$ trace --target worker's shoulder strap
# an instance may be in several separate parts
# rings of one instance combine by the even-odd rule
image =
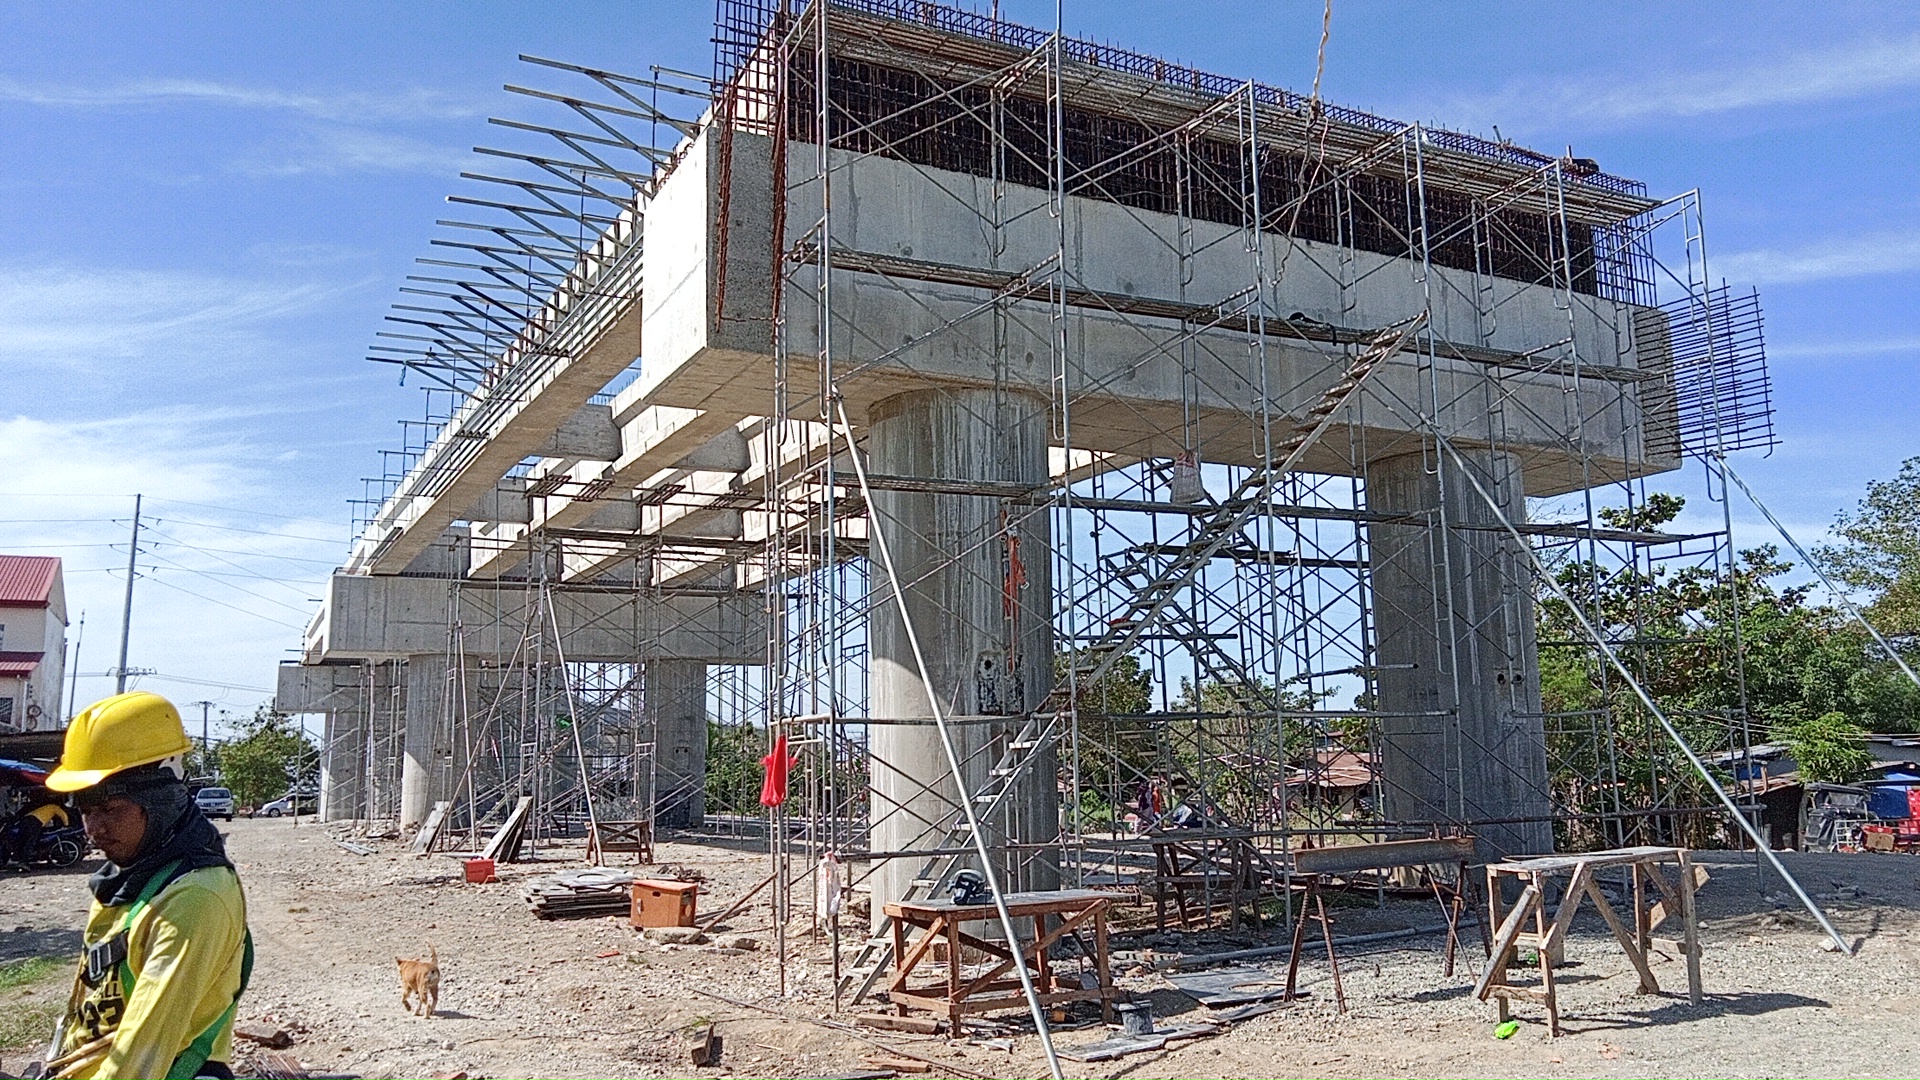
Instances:
[[[220,1031],[235,1016],[240,997],[249,984],[254,961],[254,944],[249,928],[245,933],[240,982],[233,999],[221,1015],[177,1056],[168,1072],[169,1080],[190,1080],[198,1074],[209,1058]],[[154,874],[122,918],[118,933],[127,933],[134,920],[165,887],[188,872],[191,868],[183,868],[181,860],[175,860]],[[135,982],[135,975],[124,951],[120,965],[122,994],[130,998]]]

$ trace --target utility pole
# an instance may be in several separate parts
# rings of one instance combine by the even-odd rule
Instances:
[[[116,694],[126,692],[128,651],[134,580],[136,572],[142,500],[142,494],[136,494],[135,510],[132,525],[132,540],[130,546],[118,666],[116,670]]]
[[[71,717],[77,702],[77,683],[79,675],[80,650],[84,635],[85,613],[83,608],[77,625],[68,682],[69,690],[60,713],[63,722]]]
[[[200,706],[202,710],[202,733],[200,743],[201,758],[200,763],[202,768],[206,767],[209,761],[208,753],[209,743],[209,710],[214,703],[208,700],[200,700],[186,704]]]

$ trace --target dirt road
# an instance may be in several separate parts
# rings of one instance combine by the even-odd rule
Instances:
[[[831,996],[831,958],[824,941],[795,932],[790,941],[784,998],[765,905],[731,921],[731,933],[754,936],[758,952],[651,945],[616,918],[545,922],[530,917],[519,891],[528,878],[579,864],[577,848],[549,852],[545,861],[507,866],[499,884],[465,885],[453,859],[404,855],[399,841],[373,841],[374,855],[354,855],[314,824],[242,820],[230,826],[230,848],[244,877],[259,960],[241,1015],[289,1027],[299,1040],[289,1052],[316,1071],[372,1077],[568,1077],[722,1075],[817,1077],[872,1071],[882,1043],[974,1073],[1001,1076],[1045,1075],[1036,1037],[1014,1033],[1009,1043],[841,1031]],[[1793,856],[1791,864],[1810,890],[1827,895],[1836,923],[1864,944],[1855,958],[1821,951],[1818,931],[1760,883],[1750,856],[1707,854],[1714,879],[1702,892],[1706,1003],[1687,1004],[1683,964],[1670,959],[1655,967],[1666,994],[1638,996],[1631,967],[1598,920],[1582,915],[1559,978],[1569,1035],[1549,1040],[1535,1010],[1519,1008],[1523,1030],[1511,1040],[1494,1040],[1489,1006],[1471,998],[1478,948],[1451,978],[1443,978],[1435,937],[1342,951],[1349,1012],[1336,1016],[1323,961],[1307,961],[1309,998],[1209,1038],[1101,1064],[1066,1063],[1069,1076],[1908,1076],[1920,1074],[1920,859],[1893,855]],[[0,963],[30,956],[74,956],[86,907],[80,870],[0,878]],[[1196,1019],[1206,1011],[1140,961],[1279,941],[1274,930],[1261,935],[1168,935],[1118,940],[1127,990],[1152,998],[1161,1025]],[[765,874],[766,858],[749,844],[666,843],[657,857],[705,876],[702,911],[735,898]],[[440,1014],[425,1020],[401,1011],[395,957],[424,956],[431,941],[444,969]],[[1431,902],[1340,907],[1337,931],[1343,935],[1434,921]],[[0,991],[8,1011],[27,1025],[64,994],[65,973]],[[685,1033],[712,1021],[726,1040],[722,1067],[695,1071],[686,1057]],[[1093,1042],[1107,1033],[1084,1018],[1055,1036],[1062,1047]],[[20,1069],[31,1048],[0,1046],[0,1069]]]

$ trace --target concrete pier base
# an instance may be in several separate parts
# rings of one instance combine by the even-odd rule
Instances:
[[[655,826],[665,828],[697,828],[704,823],[707,744],[706,663],[694,660],[648,660],[645,671],[644,705],[653,733],[655,761],[653,801]]]
[[[967,845],[967,834],[948,835],[964,814],[928,699],[936,698],[948,716],[967,791],[980,789],[1024,714],[1042,707],[1051,683],[1050,528],[1045,509],[989,495],[874,490],[873,522],[887,539],[929,672],[923,681],[876,551],[874,566],[870,688],[872,716],[906,723],[874,725],[870,735],[872,850],[895,851]],[[1039,485],[1047,482],[1047,402],[1039,396],[983,390],[923,390],[899,394],[876,403],[869,412],[869,461],[872,472],[953,481]],[[991,845],[1007,851],[1010,844],[1044,845],[1058,835],[1057,754],[1043,753],[1028,766],[1008,806],[982,825]],[[1010,889],[1056,888],[1059,864],[1050,851],[1029,848],[998,861],[1003,884]],[[926,860],[910,857],[888,860],[871,877],[876,918],[885,902],[903,895]]]
[[[1366,486],[1369,510],[1419,516],[1421,523],[1372,525],[1370,543],[1382,736],[1381,769],[1386,818],[1398,821],[1487,821],[1475,829],[1487,857],[1552,851],[1553,837],[1532,598],[1526,557],[1452,457],[1417,453],[1370,462]],[[1524,522],[1525,507],[1518,463],[1511,453],[1464,451],[1475,477],[1515,525]]]

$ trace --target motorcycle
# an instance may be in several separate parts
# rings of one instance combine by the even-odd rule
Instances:
[[[43,862],[57,868],[68,868],[79,862],[90,846],[82,826],[73,826],[45,830],[36,841],[30,862]]]

